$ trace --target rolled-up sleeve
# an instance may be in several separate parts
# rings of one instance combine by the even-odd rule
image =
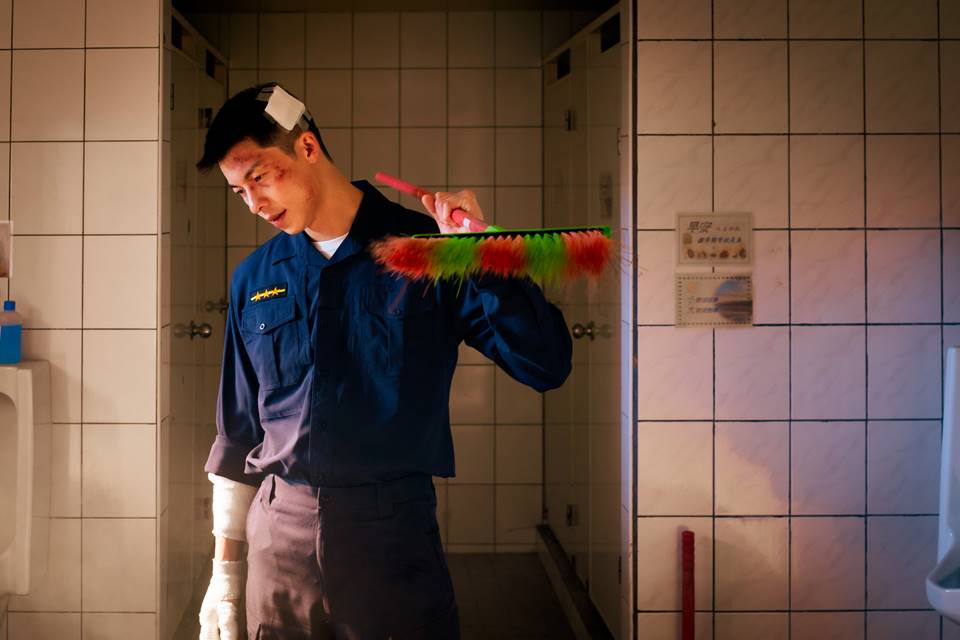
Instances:
[[[239,321],[236,311],[236,296],[232,295],[232,301],[228,309],[216,416],[217,434],[204,468],[206,472],[247,484],[258,485],[262,479],[259,475],[245,474],[245,462],[249,453],[263,441],[263,430],[259,419],[257,378],[239,332]]]
[[[546,300],[540,288],[528,280],[502,278],[485,275],[465,282],[460,292],[460,316],[464,341],[495,362],[514,379],[539,391],[544,391],[561,386],[569,375],[572,364],[572,341],[561,311]]]

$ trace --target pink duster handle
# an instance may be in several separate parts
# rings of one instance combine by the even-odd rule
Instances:
[[[415,197],[420,198],[431,193],[421,188],[390,175],[382,172],[375,173],[376,180],[401,192]],[[463,209],[457,208],[451,212],[450,217],[456,224],[462,227],[468,228],[470,232],[482,232],[487,230],[490,225],[482,221],[473,219],[468,217]]]

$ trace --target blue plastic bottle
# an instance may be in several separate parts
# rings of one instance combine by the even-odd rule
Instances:
[[[15,301],[8,300],[3,303],[3,311],[0,315],[0,365],[9,364],[16,364],[20,362],[21,355],[22,318],[15,310]]]

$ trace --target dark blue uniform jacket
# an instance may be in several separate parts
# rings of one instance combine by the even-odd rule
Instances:
[[[571,341],[561,312],[545,300],[540,289],[530,282],[483,276],[464,282],[414,282],[385,272],[366,251],[369,241],[385,236],[438,232],[435,220],[389,201],[367,182],[357,182],[364,195],[348,235],[330,260],[317,251],[304,233],[294,236],[280,233],[243,260],[232,276],[217,413],[217,435],[205,467],[206,471],[249,484],[259,484],[265,474],[276,474],[291,481],[323,486],[348,486],[393,479],[417,472],[446,477],[454,475],[454,455],[449,422],[448,398],[461,340],[482,352],[517,380],[541,391],[562,385],[571,368]]]

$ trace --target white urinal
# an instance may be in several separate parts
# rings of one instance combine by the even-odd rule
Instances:
[[[930,604],[943,615],[956,622],[960,622],[960,377],[960,345],[948,348],[944,384],[944,403],[940,481],[938,553],[937,564],[926,580],[926,592]]]
[[[49,543],[51,449],[50,380],[49,364],[43,361],[28,361],[12,366],[0,366],[0,600],[9,594],[25,595],[42,580],[46,572]]]

